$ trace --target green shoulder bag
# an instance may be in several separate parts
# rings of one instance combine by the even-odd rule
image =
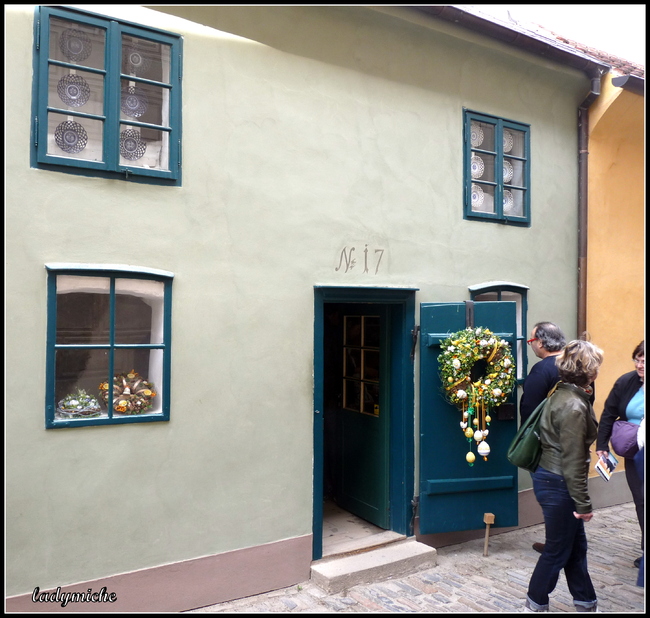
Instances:
[[[538,465],[541,457],[542,451],[540,431],[539,427],[543,412],[546,405],[555,389],[555,386],[548,394],[546,399],[541,402],[519,428],[507,452],[507,459],[514,465],[534,473]]]

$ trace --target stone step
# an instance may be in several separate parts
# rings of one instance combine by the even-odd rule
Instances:
[[[338,593],[360,584],[365,584],[381,581],[395,577],[402,577],[416,571],[431,568],[437,564],[437,551],[433,548],[417,541],[412,537],[405,540],[388,544],[369,550],[345,556],[325,558],[313,563],[311,569],[311,581],[329,593]]]
[[[358,553],[361,551],[367,551],[391,543],[405,540],[407,536],[388,530],[354,539],[347,537],[337,542],[329,541],[323,544],[323,559],[327,558],[338,557],[349,554]]]

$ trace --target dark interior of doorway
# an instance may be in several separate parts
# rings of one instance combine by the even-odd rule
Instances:
[[[341,384],[343,372],[343,361],[341,353],[341,334],[345,312],[350,308],[350,303],[325,303],[324,308],[324,374],[323,379],[324,395],[324,458],[323,509],[323,557],[356,551],[388,542],[401,535],[381,528],[342,508],[334,499],[336,492],[333,485],[336,481],[336,476],[333,472],[334,465],[335,431],[333,424],[334,410],[341,405]]]

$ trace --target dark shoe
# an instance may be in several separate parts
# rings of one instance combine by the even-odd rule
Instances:
[[[592,605],[594,606],[588,607],[574,604],[575,610],[577,612],[598,612],[597,605],[597,604]]]
[[[545,545],[546,544],[537,542],[532,545],[532,548],[540,554],[544,552]]]
[[[641,560],[642,557],[638,557],[640,558],[635,559],[634,563],[634,567],[639,568],[640,568],[640,564]]]
[[[524,612],[548,612],[548,605],[544,607],[546,608],[535,609],[531,606],[530,601],[527,597],[525,604]]]

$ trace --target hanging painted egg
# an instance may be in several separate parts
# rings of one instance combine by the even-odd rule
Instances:
[[[466,429],[467,427],[467,422],[462,422],[462,421],[460,422],[460,426],[462,429]]]
[[[480,430],[476,430],[474,433],[474,438],[477,442],[481,442],[483,439],[483,432]]]
[[[478,446],[478,452],[480,456],[487,457],[490,453],[490,448],[486,441],[482,441]]]
[[[476,418],[474,418],[472,422],[476,427],[479,423],[479,420]]]
[[[475,460],[475,455],[471,451],[469,452],[468,452],[466,456],[466,460],[469,464],[473,464],[473,463]]]
[[[492,419],[491,418],[488,414],[485,418],[486,423],[492,422],[491,421]]]
[[[471,439],[473,437],[474,431],[471,427],[468,427],[465,431],[465,436],[469,439]]]

